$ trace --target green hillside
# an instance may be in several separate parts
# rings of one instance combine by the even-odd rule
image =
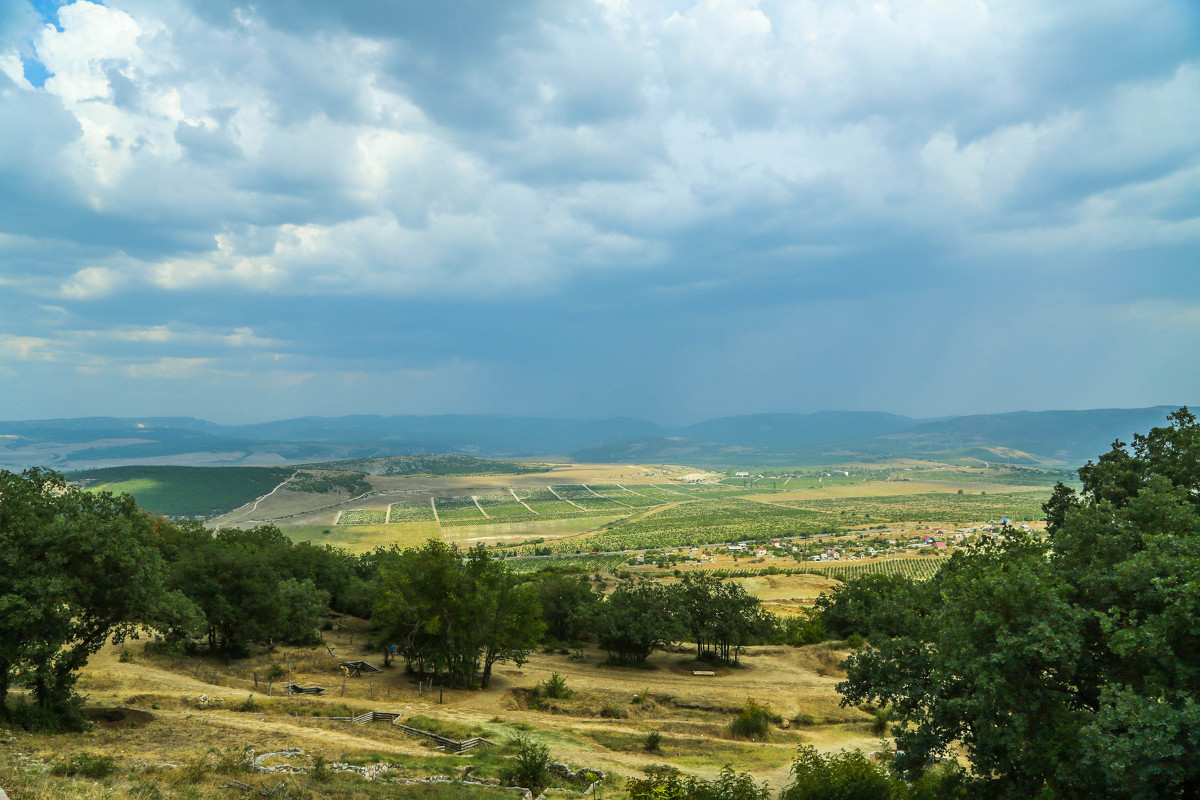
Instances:
[[[123,466],[70,473],[68,479],[83,485],[89,490],[131,494],[142,507],[154,513],[177,517],[212,517],[229,511],[267,493],[295,472],[291,467],[197,467],[171,466]]]

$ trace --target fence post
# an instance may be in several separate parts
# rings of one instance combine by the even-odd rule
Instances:
[[[373,681],[372,679],[369,683],[370,700],[374,699],[373,685]]]
[[[440,685],[439,686],[439,703],[440,705],[443,701],[443,693],[444,687]]]
[[[341,696],[344,697],[345,695],[346,680],[344,678],[342,682],[341,692]]]

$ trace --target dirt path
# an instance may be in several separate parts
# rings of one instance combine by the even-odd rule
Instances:
[[[570,500],[567,499],[558,494],[551,486],[545,487],[558,499],[584,511],[590,511],[587,509]]]
[[[435,523],[437,523],[440,529],[440,519],[436,505],[435,498],[431,497],[430,499],[430,503]]]
[[[509,491],[516,501],[525,507],[529,511],[535,515],[539,513],[528,506],[517,494],[514,489],[510,487]]]
[[[486,519],[491,519],[490,515],[483,509],[481,505],[477,496],[472,495],[471,498],[477,508]]]
[[[600,499],[605,499],[627,508],[633,508],[627,504],[623,503],[612,498],[608,498],[601,495],[596,492],[589,486],[585,484],[581,484],[588,492]]]
[[[237,509],[235,509],[228,514],[229,518],[226,522],[231,522],[236,519],[235,514],[244,518],[253,513],[258,509],[260,503],[276,493],[285,485],[299,474],[298,470],[291,475],[267,493],[254,500],[251,506],[239,515],[238,512],[250,504],[244,504]]]
[[[618,484],[618,487],[630,493],[645,499],[650,499],[657,502],[657,498],[652,498],[648,496],[632,490],[627,487],[623,485]]]

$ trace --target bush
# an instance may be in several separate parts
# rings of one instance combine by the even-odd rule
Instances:
[[[770,793],[766,785],[755,784],[753,776],[748,773],[735,774],[730,766],[725,766],[716,780],[708,781],[684,775],[675,768],[661,765],[646,768],[646,779],[630,779],[625,787],[631,800],[768,800]]]
[[[285,677],[287,673],[285,668],[279,664],[272,664],[267,671],[266,676],[267,680],[271,681]]]
[[[748,700],[746,705],[739,714],[729,725],[729,734],[734,738],[749,739],[753,741],[766,741],[769,735],[769,728],[774,716],[769,707],[761,705],[753,700]]]
[[[611,702],[605,702],[599,713],[600,717],[612,719],[622,719],[627,717],[626,711],[622,708]]]
[[[548,679],[539,685],[540,688],[546,697],[554,699],[565,699],[573,696],[574,691],[569,688],[564,677],[555,671]]]
[[[850,649],[858,650],[864,647],[867,642],[866,638],[860,634],[855,633],[846,638],[846,644]]]
[[[234,710],[240,712],[253,713],[259,711],[260,707],[258,703],[254,699],[253,694],[249,694],[243,702],[234,707]]]
[[[59,776],[75,776],[96,779],[107,777],[116,771],[116,762],[111,756],[80,753],[54,765],[50,770],[51,774]]]
[[[893,800],[902,797],[903,784],[886,773],[882,767],[872,763],[860,752],[854,751],[823,755],[811,746],[802,746],[791,770],[793,781],[780,795],[780,800],[826,800],[831,797],[840,800]]]
[[[118,659],[119,663],[129,663],[134,661],[132,650],[127,647],[123,647],[119,652]]]
[[[547,746],[536,742],[523,734],[519,734],[510,741],[518,750],[512,762],[505,771],[505,777],[511,784],[528,789],[536,795],[545,788],[548,779],[549,751]]]
[[[644,748],[647,752],[656,753],[660,752],[662,740],[661,733],[654,731],[646,735],[644,742]]]

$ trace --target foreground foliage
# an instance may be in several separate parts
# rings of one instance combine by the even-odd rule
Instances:
[[[937,575],[907,601],[894,603],[869,648],[848,659],[848,679],[838,687],[847,703],[878,702],[892,705],[901,771],[914,776],[934,757],[961,746],[971,762],[971,796],[986,798],[1188,798],[1200,795],[1200,656],[1200,456],[1200,427],[1191,413],[1184,408],[1170,416],[1170,425],[1135,437],[1131,451],[1122,443],[1080,471],[1084,489],[1079,495],[1060,484],[1046,508],[1049,534],[1045,539],[1009,530],[1002,539],[955,554]]]
[[[115,496],[105,492],[89,493],[67,485],[59,474],[33,468],[19,475],[0,470],[0,617],[0,713],[9,714],[5,701],[13,677],[32,687],[37,707],[48,716],[75,727],[79,724],[72,692],[80,668],[112,636],[118,641],[131,633],[136,623],[160,614],[175,598],[164,589],[162,559],[154,544],[154,524],[127,495]]]

